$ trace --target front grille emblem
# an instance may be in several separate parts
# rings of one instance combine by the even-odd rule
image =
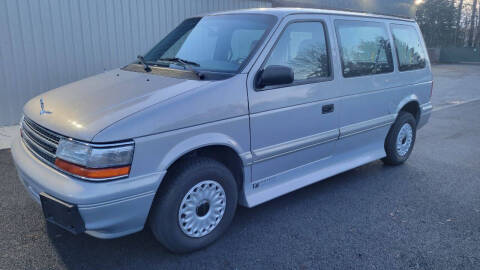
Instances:
[[[51,114],[52,112],[45,110],[45,106],[42,97],[40,100],[40,105],[41,109],[40,111],[40,115],[47,114]]]

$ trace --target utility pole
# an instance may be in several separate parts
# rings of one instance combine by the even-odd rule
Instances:
[[[473,3],[472,10],[472,14],[470,22],[470,29],[469,33],[468,46],[474,47],[475,46],[473,38],[474,38],[475,25],[476,19],[477,6],[478,0],[474,0]]]

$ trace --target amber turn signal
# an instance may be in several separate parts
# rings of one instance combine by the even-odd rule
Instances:
[[[58,158],[55,161],[55,165],[59,168],[74,175],[78,175],[78,176],[87,178],[96,179],[113,178],[123,176],[127,176],[130,171],[130,166],[117,167],[113,168],[104,168],[98,169],[88,168],[71,163]]]

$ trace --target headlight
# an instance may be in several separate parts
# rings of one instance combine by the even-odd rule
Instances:
[[[76,142],[68,139],[61,139],[58,145],[56,153],[57,158],[54,164],[59,168],[74,175],[89,179],[110,179],[128,176],[133,156],[134,147],[133,143],[100,146]]]

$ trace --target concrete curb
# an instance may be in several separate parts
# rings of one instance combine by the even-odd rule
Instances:
[[[11,147],[11,143],[15,135],[16,136],[17,136],[19,131],[19,126],[17,125],[13,126],[0,126],[0,150],[3,149],[7,149]]]

